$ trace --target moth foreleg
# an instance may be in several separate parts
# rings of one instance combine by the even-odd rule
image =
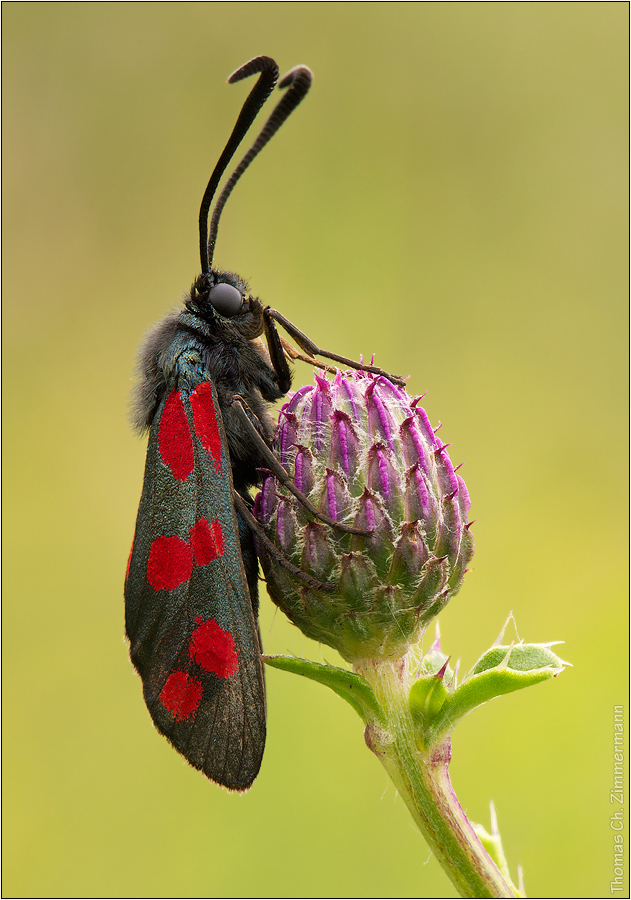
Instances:
[[[291,374],[283,347],[282,340],[272,318],[264,315],[263,319],[264,331],[266,340],[272,365],[278,381],[278,388],[284,395],[288,392],[291,386]]]
[[[264,321],[273,320],[279,323],[304,351],[312,356],[320,356],[359,370],[366,371],[376,375],[380,375],[401,386],[405,385],[404,379],[400,376],[393,375],[378,367],[364,364],[319,348],[309,337],[302,332],[285,317],[281,313],[267,306],[264,311]]]

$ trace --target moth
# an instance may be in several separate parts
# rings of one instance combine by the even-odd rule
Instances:
[[[260,769],[266,737],[266,699],[258,622],[258,559],[253,534],[272,553],[278,554],[253,518],[250,490],[262,481],[261,469],[274,472],[315,516],[337,529],[355,530],[327,518],[296,489],[269,447],[274,428],[268,405],[287,394],[292,382],[288,359],[301,359],[328,369],[315,356],[385,375],[383,371],[321,350],[281,314],[252,296],[245,281],[235,273],[212,268],[220,215],[239,177],[308,92],[313,77],[306,66],[295,66],[279,83],[284,93],[257,138],[225,184],[210,215],[211,204],[228,164],[278,80],[278,67],[272,58],[261,56],[249,61],[230,76],[229,83],[258,75],[208,183],[199,213],[201,274],[196,278],[180,312],[169,314],[147,335],[139,357],[140,378],[134,396],[134,422],[140,431],[149,431],[145,476],[125,584],[126,626],[132,662],[142,679],[145,702],[157,728],[189,762],[212,781],[238,792],[249,788]],[[275,323],[284,328],[303,352],[280,336]]]

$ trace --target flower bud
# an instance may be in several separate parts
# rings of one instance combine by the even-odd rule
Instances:
[[[410,645],[418,642],[428,623],[460,588],[474,548],[468,520],[470,501],[464,482],[454,471],[445,445],[437,440],[425,412],[405,392],[381,376],[353,371],[337,374],[332,382],[317,374],[315,385],[301,388],[281,410],[274,448],[298,487],[318,509],[336,521],[365,532],[353,535],[313,520],[306,508],[270,474],[254,504],[257,517],[287,560],[323,584],[337,584],[336,592],[315,589],[270,556],[259,541],[259,553],[271,598],[307,636],[336,648],[347,661],[404,656]]]

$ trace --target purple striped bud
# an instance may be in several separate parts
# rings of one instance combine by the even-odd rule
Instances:
[[[445,445],[436,438],[426,414],[405,392],[384,378],[356,371],[337,374],[332,382],[317,374],[315,385],[301,388],[282,409],[274,447],[296,484],[322,512],[339,522],[363,530],[366,534],[349,534],[314,521],[303,505],[269,474],[255,504],[256,515],[288,561],[322,583],[338,585],[335,593],[316,590],[267,554],[260,542],[258,547],[271,598],[307,636],[336,648],[349,661],[402,656],[420,637],[429,622],[459,589],[473,552],[473,539],[468,526],[469,496],[461,477],[455,473]]]

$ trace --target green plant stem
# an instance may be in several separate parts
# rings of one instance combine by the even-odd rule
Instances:
[[[355,670],[369,682],[386,715],[387,724],[385,729],[374,723],[367,724],[365,735],[368,746],[379,757],[437,859],[462,897],[487,898],[513,898],[518,896],[515,887],[506,880],[482,845],[460,805],[449,780],[448,769],[451,753],[449,737],[427,748],[419,748],[415,729],[408,703],[408,692],[405,682],[405,664],[403,660],[391,662],[365,660],[355,665]]]

